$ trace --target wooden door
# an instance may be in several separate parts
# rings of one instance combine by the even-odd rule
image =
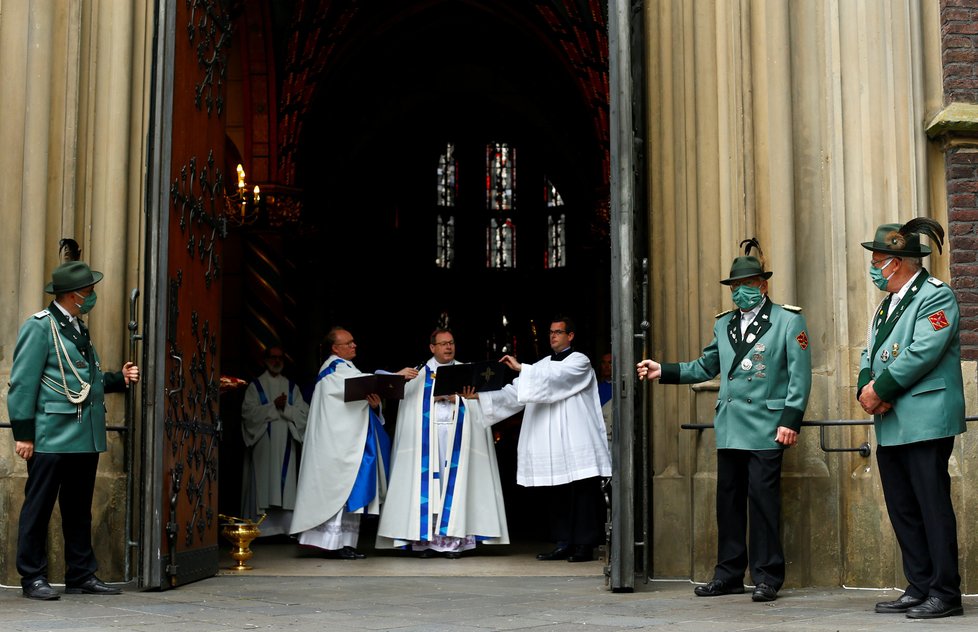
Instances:
[[[218,447],[221,430],[220,385],[221,248],[226,232],[224,155],[226,115],[224,109],[226,63],[232,29],[226,2],[219,0],[163,0],[159,4],[154,84],[148,206],[148,245],[147,352],[147,426],[144,444],[144,514],[141,583],[147,587],[169,588],[216,574],[218,566]]]

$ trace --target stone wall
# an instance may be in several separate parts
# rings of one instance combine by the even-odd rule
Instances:
[[[970,0],[941,0],[941,35],[945,108],[944,113],[945,125],[941,132],[945,145],[945,153],[950,241],[952,251],[951,284],[957,294],[961,310],[961,332],[962,354],[965,359],[978,359],[978,104],[978,4]]]

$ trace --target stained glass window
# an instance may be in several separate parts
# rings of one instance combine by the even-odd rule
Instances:
[[[436,266],[447,269],[452,267],[454,260],[454,239],[455,227],[454,216],[449,216],[446,221],[440,214],[436,222],[436,255],[435,262]]]
[[[441,207],[454,207],[457,193],[457,171],[458,167],[457,162],[454,156],[454,144],[448,143],[445,150],[439,157],[437,169],[437,205]]]
[[[563,200],[556,188],[546,177],[545,180],[544,199],[548,208],[563,206],[564,204]]]
[[[486,197],[487,209],[499,212],[515,209],[516,163],[516,150],[505,143],[489,143],[486,148],[487,158]]]
[[[548,244],[544,267],[549,269],[566,267],[566,220],[564,212],[559,214],[550,214],[548,217]]]
[[[516,268],[516,227],[510,218],[499,220],[491,218],[487,230],[487,267],[501,269]]]
[[[454,248],[455,226],[453,213],[455,209],[458,186],[458,164],[454,154],[454,147],[453,143],[447,143],[444,152],[439,155],[436,171],[437,179],[437,198],[436,205],[440,210],[436,218],[436,252],[435,265],[442,268],[452,268],[454,261]]]

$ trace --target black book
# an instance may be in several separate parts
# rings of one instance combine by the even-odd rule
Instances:
[[[405,380],[404,376],[396,374],[370,374],[346,379],[344,385],[344,402],[365,400],[369,394],[377,394],[383,399],[403,399]]]
[[[478,363],[461,364],[439,367],[436,371],[436,376],[433,395],[438,396],[459,393],[467,386],[474,386],[477,392],[500,390],[510,382],[517,374],[504,364],[497,362],[476,362]]]

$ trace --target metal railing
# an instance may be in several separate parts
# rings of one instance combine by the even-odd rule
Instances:
[[[852,419],[840,419],[838,420],[827,420],[805,421],[800,422],[802,427],[819,427],[820,437],[820,448],[825,452],[857,452],[861,457],[868,458],[871,454],[871,446],[868,441],[864,442],[857,447],[827,447],[825,431],[827,427],[861,426],[871,425],[875,422],[871,419],[856,420]],[[700,431],[714,428],[713,423],[692,423],[680,425],[682,430],[696,430]],[[969,422],[978,421],[978,416],[967,416],[964,421]]]

